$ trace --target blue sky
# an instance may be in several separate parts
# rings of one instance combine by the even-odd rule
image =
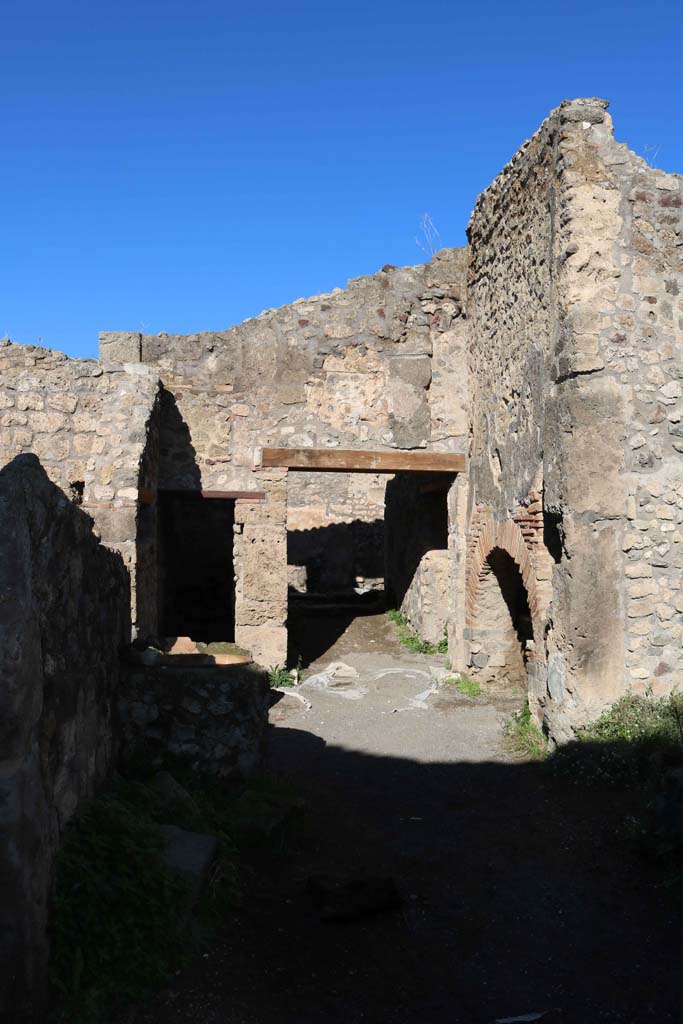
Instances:
[[[224,328],[269,307],[344,285],[349,277],[374,272],[386,263],[412,264],[424,258],[415,241],[422,215],[429,212],[445,245],[459,245],[476,196],[553,107],[566,97],[595,94],[610,99],[617,137],[667,170],[683,170],[681,50],[683,7],[679,2],[471,3],[413,0],[289,3],[204,0],[87,0],[7,0],[0,17],[4,45],[0,110],[3,144],[0,165],[0,334],[86,356],[96,355],[98,330],[188,331]]]

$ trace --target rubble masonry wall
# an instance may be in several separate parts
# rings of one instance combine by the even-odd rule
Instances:
[[[46,925],[52,861],[67,823],[79,805],[107,775],[117,756],[116,704],[120,681],[120,653],[130,637],[130,600],[127,570],[120,555],[106,548],[94,535],[90,518],[66,498],[49,479],[35,456],[22,454],[0,470],[0,506],[3,528],[0,538],[0,830],[0,1018],[27,1024],[44,1020],[47,951]]]
[[[468,621],[476,620],[478,568],[494,536],[526,572],[536,642],[529,659],[532,701],[556,738],[561,739],[628,688],[669,687],[681,679],[681,461],[678,429],[683,370],[681,355],[681,178],[655,171],[615,140],[603,100],[576,100],[557,109],[478,200],[470,225],[471,262],[469,296],[473,440],[469,485]],[[556,528],[560,544],[554,560],[543,542],[539,515]]]

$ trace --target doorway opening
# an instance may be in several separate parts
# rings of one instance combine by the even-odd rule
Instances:
[[[479,574],[475,625],[471,628],[470,665],[473,675],[482,682],[502,685],[507,689],[526,691],[528,686],[526,663],[533,641],[532,620],[525,586],[517,564],[505,550],[496,547],[489,554]]]
[[[233,642],[235,630],[233,549],[234,500],[206,497],[197,492],[161,491],[159,497],[160,566],[160,591],[161,633],[166,636],[189,636],[193,640],[208,643],[220,641]]]

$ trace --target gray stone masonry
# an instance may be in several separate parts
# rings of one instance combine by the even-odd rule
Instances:
[[[220,776],[249,777],[260,763],[265,737],[269,691],[267,673],[254,667],[236,665],[221,667],[141,667],[132,670],[122,692],[119,707],[127,746],[131,749],[143,747],[151,757],[164,752],[187,759],[197,771]]]
[[[89,516],[73,505],[49,479],[35,456],[24,454],[0,471],[0,667],[0,1019],[22,1024],[43,1024],[47,951],[46,926],[52,861],[67,823],[81,801],[92,794],[114,762],[120,745],[114,718],[120,678],[120,654],[130,635],[128,574],[120,556],[97,541]]]

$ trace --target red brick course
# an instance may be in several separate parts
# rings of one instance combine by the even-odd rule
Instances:
[[[531,492],[528,504],[522,507],[509,519],[502,521],[495,518],[492,508],[478,505],[472,517],[467,549],[466,598],[466,625],[476,627],[479,585],[488,555],[496,548],[506,551],[518,566],[526,591],[532,622],[536,659],[545,660],[543,628],[551,597],[552,559],[543,541],[543,520],[542,505],[539,492]]]

